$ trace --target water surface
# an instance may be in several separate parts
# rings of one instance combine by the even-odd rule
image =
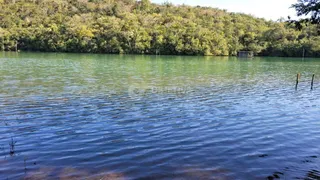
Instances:
[[[267,179],[277,178],[290,179],[299,178],[320,179],[320,160],[320,59],[280,58],[255,58],[251,60],[223,57],[205,57],[101,55],[39,53],[0,53],[0,179],[65,179],[78,178],[135,179]],[[295,79],[298,72],[302,74],[298,89],[295,92]],[[311,74],[316,74],[314,90],[310,92]],[[12,139],[15,144],[14,152],[10,154],[10,146]]]

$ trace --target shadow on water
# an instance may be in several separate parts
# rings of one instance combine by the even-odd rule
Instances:
[[[266,179],[270,180],[279,179],[282,177],[283,177],[284,173],[280,172],[274,172],[272,175],[267,177]]]
[[[320,172],[316,170],[312,170],[308,172],[307,176],[308,177],[304,179],[308,180],[320,180]]]

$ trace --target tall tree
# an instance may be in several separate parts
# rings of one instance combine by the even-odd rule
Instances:
[[[298,17],[299,16],[311,16],[306,20],[308,20],[312,23],[319,24],[320,22],[320,0],[298,0],[298,3],[292,5],[292,7],[296,9]]]
[[[289,16],[289,22],[296,24],[296,26],[298,29],[302,29],[303,24],[309,23],[314,24],[320,24],[320,0],[298,0],[298,2],[297,3],[292,5],[292,8],[295,8],[298,16],[306,16],[306,18],[304,18],[298,21],[295,20],[291,21]],[[319,32],[320,34],[320,29]]]

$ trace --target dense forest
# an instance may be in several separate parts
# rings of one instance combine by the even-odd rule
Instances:
[[[230,13],[226,11],[208,7],[193,7],[185,5],[176,6],[170,3],[154,4],[147,0],[136,1],[132,0],[0,0],[0,50],[12,51],[16,50],[29,51],[71,52],[106,53],[189,55],[217,55],[221,56],[236,55],[239,50],[252,50],[256,55],[269,56],[302,56],[302,52],[305,51],[306,56],[320,57],[320,47],[319,24],[304,24],[299,31],[294,24],[281,20],[274,22],[244,14]]]

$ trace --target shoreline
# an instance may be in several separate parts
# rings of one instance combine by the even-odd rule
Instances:
[[[124,54],[110,53],[99,53],[81,52],[66,52],[42,51],[22,51],[18,50],[20,51],[0,51],[0,53],[39,53],[58,54],[74,54],[93,55],[108,55],[127,56],[155,56],[162,57],[171,56],[175,57],[179,56],[188,57],[233,57],[241,59],[253,59],[257,57],[266,58],[270,57],[271,58],[299,58],[303,59],[316,58],[320,58],[320,57],[316,56],[307,56],[303,57],[295,56],[269,56],[255,55],[254,57],[250,58],[244,58],[236,56],[230,56],[212,55],[185,55],[167,54],[163,54],[159,55],[151,54],[128,54],[122,53]]]

